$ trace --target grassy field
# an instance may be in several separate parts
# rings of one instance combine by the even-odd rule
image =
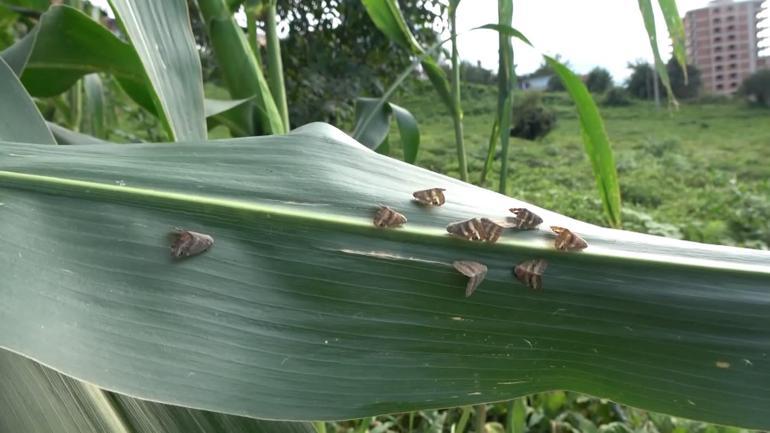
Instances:
[[[763,248],[770,244],[770,111],[748,107],[740,102],[727,102],[692,104],[683,103],[678,111],[657,110],[651,102],[637,102],[627,107],[600,107],[615,153],[624,208],[623,217],[626,229],[703,242]],[[587,221],[603,224],[603,216],[590,165],[584,153],[576,114],[566,94],[546,94],[542,96],[546,105],[555,109],[558,116],[557,128],[541,142],[512,139],[508,190],[511,196]],[[419,83],[400,95],[396,102],[410,110],[419,119],[422,141],[418,165],[439,172],[457,177],[457,165],[451,121],[427,84]],[[496,105],[496,89],[490,86],[468,85],[463,90],[464,125],[471,181],[478,185]],[[495,190],[499,180],[497,160],[492,174],[484,186]],[[400,151],[394,146],[394,155]]]

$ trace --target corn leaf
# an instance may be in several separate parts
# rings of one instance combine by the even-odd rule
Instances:
[[[84,107],[85,115],[84,115],[86,130],[90,135],[102,138],[106,136],[105,125],[106,120],[104,91],[101,79],[98,74],[89,74],[84,77]]]
[[[43,118],[13,71],[0,56],[0,107],[0,139],[4,140],[22,142],[33,142],[55,144],[55,140],[48,129]]]
[[[760,429],[770,428],[770,360],[766,351],[770,333],[770,252],[705,245],[597,227],[371,152],[329,125],[312,124],[286,135],[210,142],[82,146],[54,146],[0,142],[0,346],[100,387],[152,401],[261,418],[290,420],[363,418],[377,414],[506,400],[542,390],[569,389],[683,417]],[[503,220],[512,207],[527,207],[545,220],[540,231],[506,232],[496,244],[476,243],[448,236],[446,224],[478,216]],[[170,258],[168,234],[178,227],[212,235],[216,242],[210,250],[182,261]],[[532,291],[514,279],[513,265],[534,258],[548,260],[542,291]],[[488,274],[472,297],[464,297],[466,278],[451,267],[454,260],[474,260],[489,266]],[[588,241],[588,249],[577,254],[554,251],[550,225],[567,227]],[[379,203],[404,213],[409,220],[401,229],[376,229],[371,220]],[[412,191],[434,187],[446,188],[447,204],[425,209],[412,203]]]
[[[54,96],[66,91],[86,74],[101,72],[113,75],[131,98],[148,111],[155,112],[151,87],[143,70],[141,61],[132,46],[123,42],[105,28],[77,9],[66,6],[53,6],[42,15],[39,22],[30,33],[0,54],[4,59],[13,61],[16,65],[14,69],[28,91],[33,96],[46,97]]]
[[[621,206],[620,191],[613,152],[601,116],[593,99],[582,81],[565,66],[553,58],[545,56],[546,61],[553,69],[564,85],[576,105],[579,117],[585,150],[591,162],[597,185],[608,222],[612,227],[621,227]]]
[[[93,385],[77,381],[11,352],[0,350],[0,373],[3,378],[3,385],[0,389],[0,431],[18,433],[223,433],[315,433],[311,424],[267,421],[215,413],[140,400],[100,389]]]
[[[398,127],[404,154],[404,161],[411,163],[415,162],[419,153],[420,135],[419,128],[416,120],[412,114],[404,108],[390,102],[390,107],[396,121]]]
[[[406,23],[396,0],[361,0],[375,26],[382,32],[392,41],[413,54],[421,54],[423,50],[419,43],[413,35]]]
[[[356,125],[352,136],[366,146],[383,154],[389,154],[389,145],[380,151],[380,147],[387,144],[387,139],[390,129],[391,115],[395,117],[398,128],[406,162],[412,163],[416,161],[420,141],[419,130],[416,119],[408,110],[393,103],[382,103],[383,99],[367,98],[357,98],[355,108]]]
[[[198,5],[204,18],[221,74],[233,99],[253,98],[254,103],[239,108],[233,118],[238,120],[239,129],[231,132],[249,131],[247,135],[270,134],[281,134],[286,132],[282,118],[264,75],[241,29],[236,22],[225,0],[198,0]]]
[[[156,105],[162,114],[161,119],[175,141],[204,140],[207,136],[204,107],[201,65],[190,23],[186,0],[110,0],[111,7],[119,17],[153,87]]]
[[[676,106],[678,104],[671,88],[670,79],[666,66],[666,64],[662,58],[659,50],[656,29],[656,25],[651,0],[638,0],[638,3],[649,39],[654,58],[655,68],[667,93],[669,102]]]
[[[672,44],[674,56],[682,69],[686,83],[688,78],[687,73],[686,46],[686,38],[684,26],[676,4],[676,0],[657,0],[664,17]]]
[[[66,145],[75,144],[98,144],[107,143],[107,141],[85,134],[73,131],[51,122],[46,122],[49,129],[58,144]]]

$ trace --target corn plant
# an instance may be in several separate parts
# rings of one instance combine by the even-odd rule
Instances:
[[[463,425],[470,425],[471,407],[553,389],[569,389],[683,417],[759,429],[770,428],[770,361],[766,358],[770,330],[770,252],[705,245],[598,227],[375,153],[336,128],[317,122],[280,135],[207,141],[205,118],[243,108],[242,99],[214,105],[202,98],[200,68],[189,30],[185,2],[113,1],[131,44],[113,39],[75,9],[53,5],[33,32],[0,55],[0,372],[0,430],[12,432],[323,432],[325,423],[306,420],[336,420],[463,405]],[[84,73],[110,73],[162,120],[169,143],[115,144],[45,122],[30,94],[64,92]],[[530,230],[507,229],[496,242],[475,242],[448,235],[447,225],[479,217],[506,222],[512,210],[525,208],[543,219]],[[457,260],[481,262],[489,269],[471,297],[465,297],[467,279],[452,264]],[[585,251],[563,251],[550,226],[567,228],[587,242]],[[399,228],[374,227],[373,218],[383,204],[408,217]],[[442,187],[446,204],[427,208],[414,202],[414,191]],[[560,72],[584,119],[595,116],[571,75]],[[264,97],[255,97],[248,117],[264,127],[284,128],[280,117],[262,121]],[[509,428],[523,429],[525,404],[519,398],[508,404]],[[179,245],[180,234],[191,231],[212,237],[213,246]],[[250,51],[223,15],[208,23]],[[548,263],[544,272],[522,278],[516,266],[536,259]],[[76,52],[60,52],[63,42],[52,29],[70,32]],[[581,127],[595,134],[596,122],[585,121]],[[484,428],[484,416],[475,416],[476,429]],[[355,425],[364,432],[370,425],[366,420]]]

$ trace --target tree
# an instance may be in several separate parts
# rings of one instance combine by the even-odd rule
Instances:
[[[594,67],[589,73],[586,79],[586,85],[589,91],[595,93],[603,93],[613,86],[613,80],[611,75],[607,69],[600,67]]]
[[[320,120],[338,124],[352,115],[353,100],[362,94],[379,94],[410,62],[409,56],[393,56],[398,48],[381,32],[375,27],[361,2],[337,0],[280,0],[276,8],[281,21],[279,31],[287,33],[287,37],[281,40],[282,50],[293,55],[284,57],[284,69],[287,95],[292,126]],[[443,16],[446,8],[437,0],[424,0],[413,2],[399,2],[403,14],[412,31],[424,46],[430,46],[438,40],[437,34],[446,26]]]
[[[761,70],[756,72],[744,80],[739,90],[738,94],[742,95],[748,99],[749,101],[761,106],[770,107],[770,70]]]
[[[633,71],[627,82],[626,88],[631,96],[641,99],[654,99],[654,70],[651,64],[646,62],[638,61],[635,63],[629,63],[627,67],[633,70]]]
[[[672,57],[667,64],[667,69],[671,84],[672,91],[675,97],[682,99],[688,99],[697,97],[702,85],[702,81],[699,70],[693,65],[686,65],[688,78],[686,83],[682,69],[674,57]]]

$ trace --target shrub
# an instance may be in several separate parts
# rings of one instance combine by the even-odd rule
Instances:
[[[627,106],[631,104],[631,100],[628,93],[625,89],[618,87],[612,87],[604,96],[602,100],[602,104],[606,106]]]
[[[513,107],[513,126],[510,131],[510,136],[530,140],[536,140],[544,137],[556,126],[556,116],[554,111],[543,104],[539,93],[527,93],[524,97],[518,100]]]
[[[608,70],[600,67],[596,67],[590,71],[586,78],[586,82],[585,83],[589,91],[593,93],[602,93],[613,87],[613,80],[611,75]]]
[[[747,98],[748,101],[755,104],[766,107],[770,107],[770,70],[761,70],[756,72],[744,80],[739,90],[739,94]]]
[[[549,79],[547,85],[547,91],[550,92],[557,92],[564,91],[566,90],[563,84],[560,79],[557,75],[552,75]]]

